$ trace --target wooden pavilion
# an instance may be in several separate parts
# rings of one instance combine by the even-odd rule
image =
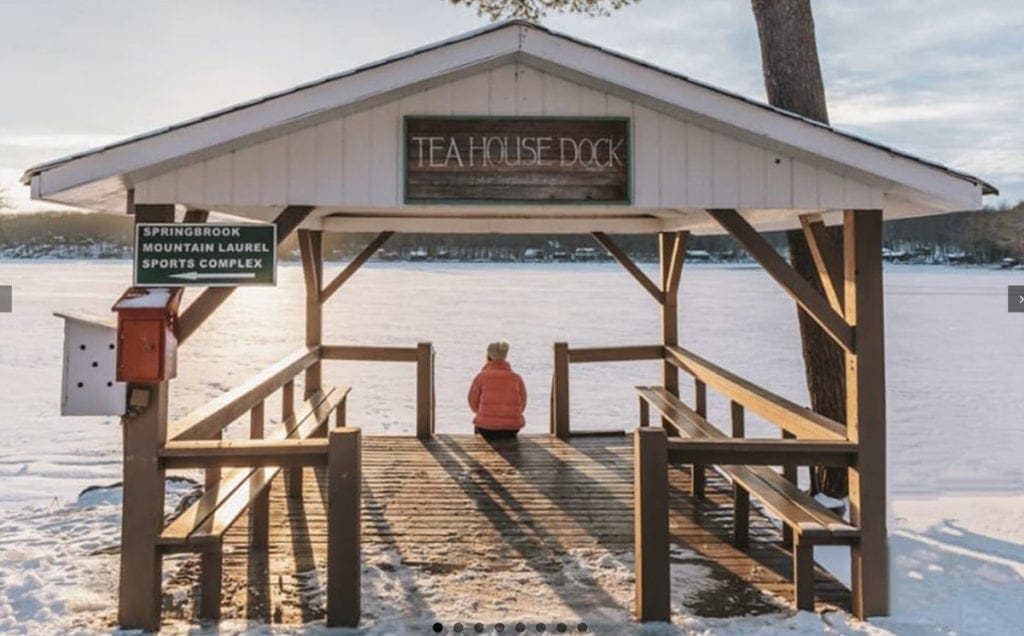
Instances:
[[[360,617],[360,542],[375,537],[361,484],[380,478],[389,453],[450,453],[486,467],[489,449],[471,439],[434,437],[432,348],[427,342],[403,349],[322,342],[322,308],[393,233],[589,233],[648,291],[661,313],[662,341],[649,345],[582,349],[554,344],[550,435],[519,441],[584,476],[587,445],[598,444],[608,465],[626,469],[574,484],[631,490],[617,529],[636,549],[636,616],[642,621],[670,619],[669,544],[699,539],[729,548],[743,566],[765,540],[791,564],[781,578],[799,609],[815,607],[813,546],[847,544],[852,554],[852,611],[859,617],[887,614],[889,606],[886,506],[886,430],[881,243],[883,220],[977,208],[993,187],[975,178],[529,23],[513,21],[492,26],[305,85],[27,170],[33,198],[93,209],[134,214],[137,222],[206,222],[209,211],[277,225],[279,242],[297,231],[306,286],[306,347],[177,422],[168,422],[169,381],[146,385],[150,398],[124,420],[124,495],[119,622],[124,628],[160,628],[162,555],[180,551],[201,553],[201,617],[219,617],[225,540],[253,552],[274,548],[268,525],[287,497],[319,498],[327,534],[327,625],[357,625]],[[842,349],[846,358],[847,422],[836,422],[740,378],[681,346],[677,320],[681,274],[689,235],[720,233],[733,236]],[[323,386],[320,366],[330,360],[409,362],[417,367],[417,439],[364,438],[344,421],[347,388]],[[569,371],[571,364],[651,359],[664,361],[661,387],[639,387],[640,427],[631,437],[603,444],[570,426]],[[850,518],[837,517],[794,486],[796,465],[847,466],[850,480]],[[803,227],[818,268],[823,295],[795,273],[760,233]],[[167,527],[164,523],[164,472],[181,468],[205,469],[207,489],[202,498]],[[376,233],[363,252],[336,275],[325,273],[320,246],[323,232]],[[609,237],[618,234],[657,234],[661,251],[660,280],[650,280]],[[183,346],[234,289],[210,286],[179,314],[176,337]],[[707,387],[733,401],[728,433],[707,422]],[[779,426],[780,439],[745,439],[744,413],[748,410]],[[733,510],[713,531],[692,513],[710,501]],[[250,441],[222,441],[222,430],[248,413]],[[278,428],[266,427],[265,400],[279,390],[284,404]],[[680,396],[679,370],[694,378],[694,398],[687,404]],[[845,231],[842,251],[829,243],[824,227],[841,223]],[[749,509],[751,496],[783,526],[781,541],[761,511]],[[541,506],[573,494],[554,490]],[[647,427],[652,408],[662,426]],[[692,498],[669,494],[686,487]],[[301,477],[314,474],[320,489]]]

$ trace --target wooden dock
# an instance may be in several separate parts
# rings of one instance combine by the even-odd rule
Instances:
[[[405,437],[366,436],[363,442],[363,555],[398,554],[402,566],[416,572],[416,580],[485,568],[492,573],[533,571],[538,581],[558,592],[563,557],[570,551],[587,550],[629,555],[633,549],[633,472],[631,437],[576,437],[566,441],[547,435],[489,442],[478,437],[440,435],[428,440]],[[791,555],[781,547],[782,536],[762,513],[752,512],[750,548],[742,551],[731,546],[732,490],[725,478],[709,471],[706,500],[695,502],[689,495],[689,470],[670,467],[670,523],[674,562],[699,564],[715,584],[707,586],[708,592],[682,599],[689,611],[701,616],[716,617],[780,611],[780,603],[793,603]],[[324,618],[323,596],[318,594],[326,562],[325,478],[322,469],[306,468],[303,499],[288,498],[283,477],[275,481],[271,491],[270,552],[249,556],[247,516],[226,534],[223,569],[223,618],[254,618],[270,622],[295,623]],[[198,557],[191,556],[165,589],[164,616],[192,620],[198,600]],[[819,567],[815,587],[817,608],[850,607],[850,592]],[[600,589],[588,603],[629,617],[633,597],[602,597]],[[409,606],[450,605],[451,598],[420,598],[417,585],[405,591]],[[478,599],[476,614],[489,616],[487,595],[454,586],[441,595],[467,594]],[[587,606],[573,607],[574,599],[557,600],[584,617]],[[474,617],[437,615],[437,620],[450,622]]]

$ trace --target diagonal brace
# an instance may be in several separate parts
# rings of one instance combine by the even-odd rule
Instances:
[[[826,227],[819,213],[801,215],[800,220],[805,237],[823,289],[830,304],[837,313],[843,315],[843,261],[840,252],[828,235]]]
[[[595,240],[638,281],[651,296],[660,304],[664,304],[665,300],[665,294],[634,262],[609,236],[602,232],[593,232],[592,234]]]
[[[375,254],[394,233],[391,231],[385,231],[380,233],[321,291],[319,301],[323,305],[338,289],[361,268],[364,263]]]
[[[852,328],[843,317],[832,308],[827,300],[821,295],[783,259],[767,241],[734,209],[711,209],[707,212],[713,218],[758,261],[766,271],[800,307],[842,347],[849,352],[854,353],[854,333]]]
[[[234,291],[236,287],[211,287],[204,290],[181,314],[178,327],[178,339],[181,344],[194,333],[201,325]],[[288,206],[277,217],[274,222],[277,227],[277,240],[278,246],[298,227],[313,210],[312,206]]]

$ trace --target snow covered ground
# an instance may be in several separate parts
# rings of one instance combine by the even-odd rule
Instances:
[[[892,510],[893,616],[864,626],[842,615],[780,614],[729,620],[695,618],[685,612],[685,597],[701,584],[690,562],[674,566],[679,595],[673,629],[697,633],[830,633],[985,634],[1018,632],[1024,621],[1024,471],[1016,445],[1024,440],[1024,389],[1020,367],[1024,346],[1024,317],[1006,312],[1006,284],[1021,284],[1020,273],[894,266],[886,272],[889,453]],[[115,418],[60,418],[59,413],[61,324],[52,311],[84,309],[105,313],[131,275],[125,262],[0,262],[0,284],[14,284],[14,314],[0,314],[0,427],[5,441],[0,451],[0,630],[21,633],[89,632],[111,628],[117,581],[117,556],[109,552],[119,534],[119,490],[96,490],[78,497],[86,486],[114,484],[120,477],[120,430]],[[487,341],[502,337],[512,342],[511,360],[531,390],[527,431],[546,431],[552,342],[565,340],[576,346],[652,343],[658,336],[657,312],[647,295],[617,265],[373,264],[356,276],[326,309],[324,341],[405,345],[432,340],[437,350],[438,429],[443,432],[467,431],[464,393]],[[681,299],[681,336],[685,346],[798,402],[806,402],[793,308],[764,273],[753,267],[686,266]],[[614,601],[575,616],[541,612],[551,599],[527,571],[508,574],[515,598],[479,607],[454,607],[438,589],[487,582],[436,577],[411,582],[395,555],[370,555],[366,565],[365,623],[376,633],[394,633],[401,623],[421,632],[429,617],[446,623],[526,619],[590,621],[591,630],[622,632],[632,600],[631,555],[567,554],[566,584],[583,596],[599,591]],[[172,417],[183,414],[302,344],[302,296],[300,268],[284,264],[276,289],[247,289],[236,294],[182,350],[172,396]],[[413,371],[409,365],[334,364],[325,369],[326,379],[355,385],[349,420],[369,431],[410,432],[414,418]],[[586,428],[631,428],[635,419],[632,385],[658,381],[657,364],[635,363],[573,367],[573,419]],[[712,397],[710,416],[723,422],[728,404]],[[263,631],[253,626],[221,625],[221,632]],[[835,552],[819,551],[820,560],[843,567]],[[181,561],[167,559],[168,578]]]

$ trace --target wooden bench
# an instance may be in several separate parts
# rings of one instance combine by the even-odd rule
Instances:
[[[220,612],[222,547],[224,535],[238,520],[246,510],[251,509],[253,513],[250,541],[254,549],[266,549],[268,541],[269,521],[268,496],[271,483],[281,470],[281,466],[264,466],[253,468],[238,468],[226,472],[221,479],[210,484],[202,496],[164,529],[158,542],[162,553],[197,552],[202,553],[200,617],[217,620]],[[312,394],[267,438],[273,439],[305,439],[325,435],[331,412],[338,412],[338,426],[344,426],[344,409],[350,387],[327,387]],[[301,467],[296,467],[289,481],[300,483],[296,492],[293,488],[291,494],[301,494]]]
[[[742,420],[734,437],[729,437],[663,387],[637,387],[641,406],[641,426],[645,426],[649,417],[648,406],[659,414],[670,438],[667,442],[668,463],[690,463],[694,468],[693,495],[703,496],[703,466],[715,465],[732,480],[734,488],[734,545],[745,548],[749,541],[749,496],[754,495],[775,516],[780,519],[792,537],[795,601],[799,609],[814,610],[814,571],[813,546],[824,544],[856,545],[860,534],[858,529],[827,509],[770,466],[779,465],[789,466],[808,465],[850,466],[856,459],[857,445],[852,442],[830,439],[742,439]]]

